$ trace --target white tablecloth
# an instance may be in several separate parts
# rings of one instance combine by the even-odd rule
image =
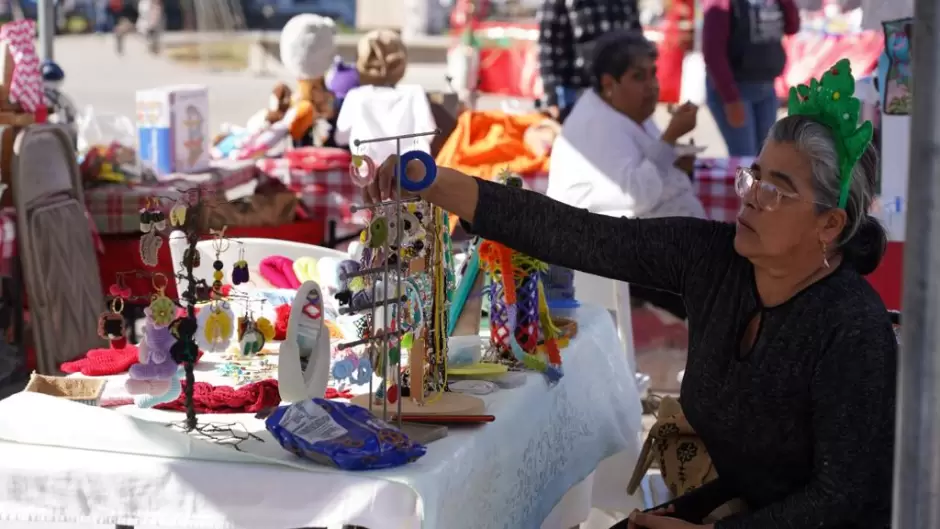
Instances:
[[[0,403],[0,522],[61,522],[192,528],[267,528],[318,527],[346,523],[373,528],[513,529],[538,527],[568,490],[589,476],[605,458],[621,452],[618,468],[599,469],[594,488],[595,506],[628,511],[625,485],[637,453],[641,414],[638,395],[610,316],[598,307],[588,307],[578,310],[579,334],[564,352],[565,376],[559,384],[549,388],[540,374],[530,374],[524,386],[486,396],[487,412],[497,417],[496,422],[480,427],[451,428],[448,437],[430,444],[426,457],[398,469],[367,472],[342,472],[306,463],[281,449],[252,416],[201,416],[201,420],[236,422],[261,435],[266,442],[242,443],[243,452],[199,441],[156,423],[178,420],[179,414],[146,410],[147,420],[36,395],[17,395]]]

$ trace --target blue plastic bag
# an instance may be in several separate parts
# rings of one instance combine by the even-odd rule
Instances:
[[[358,406],[321,399],[311,399],[278,408],[265,420],[267,430],[276,438],[283,448],[303,458],[322,464],[346,470],[369,470],[396,467],[418,459],[427,452],[424,446],[413,442],[399,430],[373,416],[368,410]]]

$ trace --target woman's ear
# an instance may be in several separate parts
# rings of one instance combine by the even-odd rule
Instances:
[[[600,79],[601,89],[601,97],[607,97],[613,89],[613,88],[616,83],[616,79],[612,75],[608,74],[603,74]]]
[[[833,208],[820,215],[819,224],[819,231],[822,242],[831,245],[835,244],[845,228],[847,224],[847,216],[845,211],[840,208]]]

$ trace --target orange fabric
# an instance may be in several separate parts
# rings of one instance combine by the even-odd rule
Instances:
[[[437,165],[452,168],[471,175],[491,180],[507,169],[511,172],[522,174],[547,173],[549,168],[550,152],[540,156],[528,149],[524,142],[524,135],[527,127],[545,120],[544,116],[538,113],[524,114],[509,114],[498,111],[466,111],[459,116],[456,127],[441,149],[436,158]],[[456,226],[457,220],[452,215],[450,224],[451,230]]]
[[[292,138],[300,141],[313,125],[315,121],[315,112],[313,104],[309,101],[301,100],[294,103],[297,109],[297,113],[295,119],[290,125],[290,133]]]

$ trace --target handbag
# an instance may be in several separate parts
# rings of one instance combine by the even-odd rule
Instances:
[[[717,473],[703,443],[687,421],[677,398],[665,397],[661,399],[657,420],[645,440],[626,491],[632,495],[637,490],[643,477],[656,460],[665,483],[674,499],[717,478]]]

